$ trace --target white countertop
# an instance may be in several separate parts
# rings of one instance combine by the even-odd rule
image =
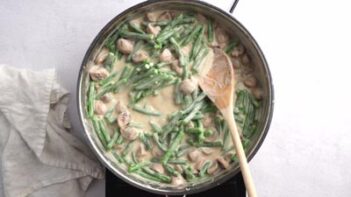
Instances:
[[[240,0],[234,15],[254,36],[264,52],[271,69],[275,90],[275,105],[273,123],[264,143],[250,164],[259,195],[263,197],[272,197],[351,196],[351,119],[350,115],[351,105],[351,76],[350,49],[351,44],[350,7],[346,1],[320,1],[314,0],[306,1]],[[23,0],[2,0],[0,4],[0,62],[17,67],[38,69],[55,67],[62,83],[72,94],[69,111],[74,129],[79,136],[82,129],[79,123],[75,96],[77,76],[80,65],[87,48],[101,28],[118,13],[141,1],[105,0],[101,1],[87,0],[83,1],[55,0],[50,1],[40,0],[29,1]],[[86,196],[104,196],[104,181],[92,185]],[[229,9],[231,1],[219,0],[209,1],[225,9]]]

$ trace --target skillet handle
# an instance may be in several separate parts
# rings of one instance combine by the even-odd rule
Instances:
[[[234,0],[234,1],[229,11],[230,13],[234,13],[233,12],[239,1],[240,0]]]

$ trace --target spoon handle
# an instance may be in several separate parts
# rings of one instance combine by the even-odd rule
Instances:
[[[241,141],[234,118],[233,112],[229,109],[224,109],[226,110],[222,110],[223,115],[226,120],[228,124],[229,130],[230,128],[232,138],[236,152],[236,154],[239,160],[240,167],[243,177],[246,189],[249,197],[257,197],[257,195],[255,187],[251,173],[248,164],[247,160]]]

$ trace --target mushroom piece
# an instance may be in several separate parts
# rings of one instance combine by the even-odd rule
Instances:
[[[175,177],[173,175],[171,184],[175,186],[180,186],[185,184],[186,182],[182,176],[180,175],[179,175]]]
[[[257,81],[255,77],[251,75],[247,77],[244,81],[245,86],[249,87],[250,88],[256,87],[257,83]]]
[[[108,49],[104,47],[105,48],[102,48],[100,52],[98,54],[95,59],[95,63],[98,64],[102,64],[105,60],[109,54],[109,50]]]
[[[207,128],[213,125],[213,121],[212,117],[208,114],[205,114],[205,115],[202,120],[203,125],[206,129]]]
[[[241,62],[244,64],[246,64],[250,63],[250,59],[247,54],[244,54],[241,58]]]
[[[161,61],[166,62],[171,62],[173,58],[173,56],[171,52],[171,51],[167,48],[163,50],[159,57]]]
[[[139,145],[136,151],[136,155],[139,157],[143,157],[147,155],[147,151],[145,149],[144,144],[139,144]]]
[[[161,13],[160,11],[152,11],[154,12],[150,12],[146,13],[146,18],[151,22],[156,22],[158,19]]]
[[[173,167],[178,171],[178,172],[182,174],[183,172],[183,167],[182,169],[181,165],[178,164]]]
[[[235,47],[231,53],[232,56],[234,57],[238,57],[244,53],[245,51],[244,47],[241,45],[237,45],[239,46]]]
[[[200,171],[204,164],[205,164],[205,160],[203,159],[201,159],[195,163],[194,168],[198,171]]]
[[[183,93],[188,94],[190,94],[195,91],[198,87],[198,82],[195,78],[191,77],[193,78],[183,80],[180,85],[180,89]]]
[[[124,111],[122,112],[118,115],[117,120],[118,126],[122,129],[126,128],[130,121],[131,117],[130,113],[128,111]]]
[[[160,26],[154,26],[150,24],[148,24],[146,30],[147,32],[153,35],[157,36],[161,30]]]
[[[229,166],[229,162],[227,161],[222,157],[218,157],[217,160],[217,161],[221,166],[222,167],[225,169],[227,169]]]
[[[202,153],[206,154],[204,155],[209,155],[213,153],[214,153],[214,149],[212,148],[206,147],[202,147],[204,148],[201,148]]]
[[[213,162],[213,163],[209,169],[208,167],[207,173],[211,175],[213,175],[218,169],[218,163],[217,162]]]
[[[98,100],[96,102],[95,100],[94,106],[95,114],[98,115],[104,115],[107,111],[107,107],[102,101]]]
[[[176,72],[177,74],[181,75],[183,72],[183,68],[179,66],[179,60],[176,60],[172,62],[170,66],[172,70]]]
[[[89,72],[89,74],[92,80],[96,81],[104,79],[109,75],[109,72],[104,68],[103,67],[94,65],[94,66],[91,67],[88,72]]]
[[[190,160],[190,161],[194,162],[198,161],[201,157],[202,156],[200,151],[198,149],[194,149],[196,150],[193,150],[188,153],[188,157]]]
[[[142,62],[146,60],[148,60],[149,57],[147,52],[143,50],[140,50],[136,52],[132,57],[132,59],[134,63],[138,63]]]
[[[240,68],[241,64],[239,59],[236,57],[232,57],[230,58],[233,66],[233,68],[238,69],[236,68]]]
[[[133,42],[129,40],[122,38],[121,38],[117,40],[117,46],[118,50],[125,54],[128,54],[132,52],[134,47],[133,46]]]
[[[200,14],[198,14],[197,13],[196,18],[198,21],[206,24],[207,23],[207,19],[204,15]]]
[[[110,94],[112,93],[108,93],[104,94],[103,96],[101,96],[100,100],[105,103],[109,103],[113,98],[114,97]]]
[[[218,43],[221,47],[222,48],[228,43],[229,39],[229,37],[226,32],[222,29],[218,27],[215,30],[215,35]]]
[[[159,17],[158,20],[161,21],[167,21],[172,19],[171,13],[167,11],[163,12]]]
[[[128,112],[128,110],[126,106],[120,101],[118,101],[115,107],[116,112],[119,114],[123,112]]]
[[[134,140],[138,137],[139,131],[138,132],[137,128],[131,127],[125,127],[127,128],[122,128],[121,131],[121,135],[126,139],[131,141]]]
[[[152,156],[157,157],[161,157],[163,155],[162,151],[158,148],[156,147],[158,146],[155,146],[153,147],[151,152]]]
[[[260,100],[263,98],[263,92],[260,88],[256,87],[257,88],[253,88],[252,91],[253,96],[257,99]]]
[[[130,20],[129,24],[138,28],[142,27],[141,26],[142,19],[140,18],[135,18],[137,19]]]
[[[162,175],[165,171],[162,165],[163,164],[158,163],[154,163],[151,165],[151,169],[155,171],[155,172],[162,173]]]

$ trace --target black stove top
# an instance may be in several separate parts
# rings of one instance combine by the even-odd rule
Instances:
[[[121,180],[106,169],[106,197],[126,196],[141,197],[160,197],[163,195],[158,195],[141,190],[130,185]],[[227,197],[245,197],[245,188],[242,177],[241,172],[234,177],[228,181],[214,188],[197,194],[187,195],[189,197],[212,197],[216,196]]]

